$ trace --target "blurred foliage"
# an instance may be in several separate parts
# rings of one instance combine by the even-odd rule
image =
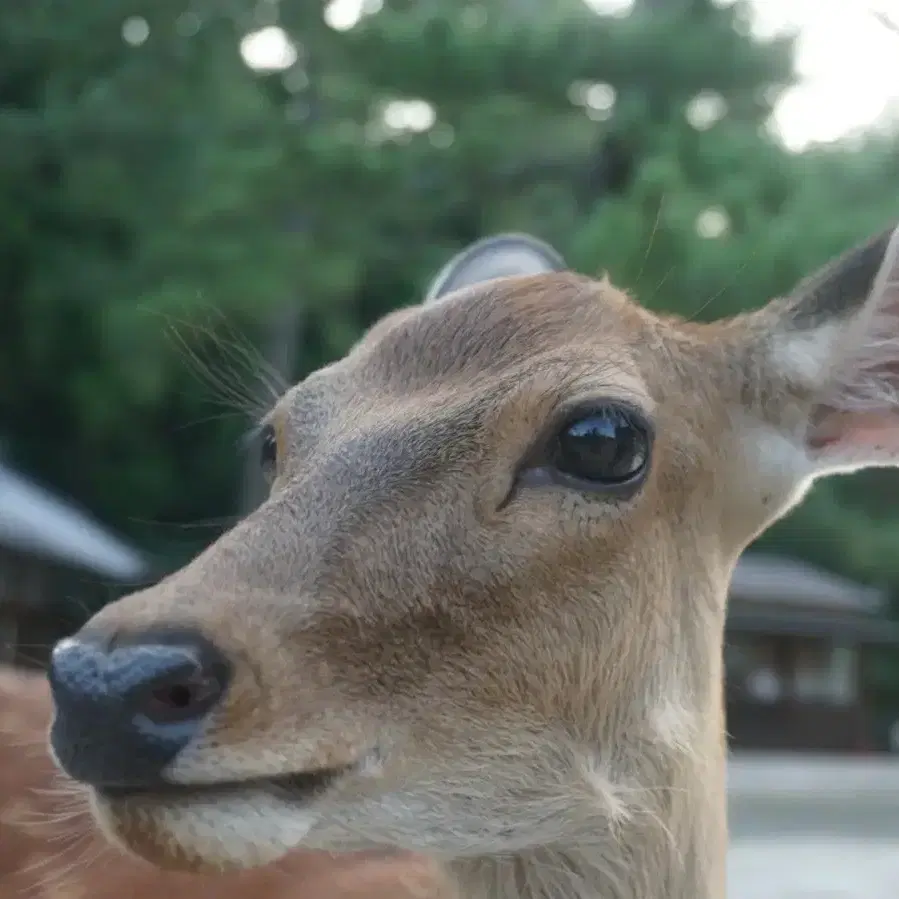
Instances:
[[[899,202],[899,141],[891,134],[789,154],[764,126],[779,95],[793,82],[790,39],[760,43],[749,36],[747,8],[704,0],[638,1],[630,16],[599,16],[578,0],[556,2],[433,0],[371,4],[354,27],[336,29],[319,0],[196,0],[139,5],[129,0],[11,4],[0,16],[0,425],[12,460],[174,561],[208,540],[237,506],[241,462],[238,439],[249,421],[212,403],[209,381],[239,406],[261,403],[250,343],[284,339],[298,353],[288,377],[298,377],[345,350],[364,327],[390,309],[412,301],[450,253],[487,232],[510,227],[551,240],[584,272],[607,270],[651,307],[705,319],[757,306],[894,216]],[[899,589],[899,515],[892,506],[899,474],[871,472],[822,484],[799,510],[763,538],[766,546]],[[279,72],[253,72],[240,55],[244,35],[277,26],[287,30],[297,59]],[[297,310],[295,339],[276,324],[285,307]]]

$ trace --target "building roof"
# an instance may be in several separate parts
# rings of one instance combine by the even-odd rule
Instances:
[[[883,611],[886,603],[886,593],[879,589],[859,584],[801,561],[758,553],[743,554],[738,562],[731,583],[730,595],[733,599],[757,603],[776,604],[792,608],[803,607],[825,610],[872,614]]]
[[[137,581],[149,572],[149,563],[138,550],[130,546],[114,535],[88,514],[0,462],[0,545],[19,552],[33,554],[70,566],[89,570],[101,576],[121,583]]]
[[[899,645],[899,623],[891,620],[874,616],[837,614],[804,609],[799,615],[794,607],[790,613],[786,609],[770,612],[749,611],[744,607],[728,612],[727,621],[727,630],[732,633],[751,633],[768,635],[793,636],[816,638],[836,638],[841,641],[857,642],[861,641],[870,645]]]

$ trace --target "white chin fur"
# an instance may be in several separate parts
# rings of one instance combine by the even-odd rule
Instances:
[[[223,861],[236,861],[243,865],[263,864],[275,860],[303,843],[316,823],[316,817],[312,812],[249,796],[245,798],[235,796],[207,802],[192,803],[189,809],[164,811],[161,822],[177,843],[191,847],[200,856],[211,860],[221,855]]]
[[[288,805],[256,790],[247,790],[246,794],[236,793],[226,796],[174,801],[153,800],[145,806],[136,807],[132,804],[126,815],[133,821],[144,820],[150,831],[165,835],[165,841],[179,846],[187,855],[203,859],[205,864],[216,867],[254,867],[272,862],[304,844],[318,819],[313,811]],[[114,804],[106,809],[115,818],[120,816]]]

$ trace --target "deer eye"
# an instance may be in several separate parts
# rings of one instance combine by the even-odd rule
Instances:
[[[631,406],[617,403],[601,403],[569,415],[563,424],[531,459],[531,463],[519,476],[517,483],[522,486],[564,486],[585,491],[624,495],[635,491],[642,483],[649,468],[652,443],[652,428],[641,412]]]
[[[557,471],[569,477],[600,486],[617,486],[631,483],[644,473],[649,459],[649,439],[647,430],[631,411],[615,406],[608,406],[567,423],[556,438],[552,462]]]
[[[266,477],[273,478],[277,470],[278,456],[278,446],[277,435],[274,426],[270,424],[265,424],[261,431],[260,438],[260,464]]]

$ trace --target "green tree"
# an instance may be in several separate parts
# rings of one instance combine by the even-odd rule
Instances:
[[[0,420],[13,460],[132,532],[142,530],[136,520],[199,518],[197,510],[230,508],[233,500],[233,463],[222,446],[224,431],[218,426],[183,430],[187,423],[210,415],[197,388],[186,387],[186,368],[167,332],[172,321],[194,320],[212,307],[238,322],[251,322],[292,290],[297,273],[282,223],[288,210],[277,181],[282,162],[282,117],[238,56],[239,26],[226,16],[207,17],[200,29],[181,3],[158,2],[148,11],[127,0],[107,0],[83,5],[43,0],[6,9],[0,19],[0,196]]]
[[[710,202],[738,198],[746,207],[762,192],[758,206],[777,205],[789,189],[788,154],[756,131],[790,74],[790,42],[755,43],[741,31],[745,10],[699,2],[667,5],[667,13],[639,7],[628,17],[600,16],[579,0],[542,5],[511,0],[487,4],[440,0],[410,4],[395,0],[344,31],[327,27],[318,4],[283,3],[281,22],[301,49],[296,68],[269,79],[272,90],[297,124],[290,142],[294,195],[311,225],[307,243],[319,260],[310,264],[304,289],[312,296],[334,293],[328,304],[315,303],[307,348],[308,366],[343,349],[370,320],[414,296],[429,273],[462,244],[498,228],[525,228],[552,240],[588,270],[608,266],[635,277],[666,192],[666,220],[652,249],[656,268],[675,258],[681,271],[673,293],[674,307],[701,282],[733,269],[742,247],[720,252],[711,272],[698,260],[707,250],[695,234],[695,219]],[[683,117],[688,106],[726,102],[727,114],[713,135],[691,128]],[[763,207],[745,213],[762,217]]]

